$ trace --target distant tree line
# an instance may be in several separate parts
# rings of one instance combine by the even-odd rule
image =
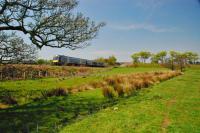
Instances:
[[[199,55],[197,53],[189,51],[185,52],[172,51],[166,52],[168,51],[161,51],[157,53],[152,53],[148,51],[143,51],[135,53],[131,56],[133,60],[133,62],[134,64],[139,63],[146,63],[146,60],[150,60],[151,63],[161,64],[169,66],[173,71],[175,68],[175,66],[177,66],[182,70],[184,69],[186,65],[191,64],[197,64],[199,57]]]
[[[96,59],[97,62],[101,62],[106,64],[110,66],[116,65],[117,63],[117,58],[116,57],[112,55],[112,56],[107,57],[109,58],[105,58],[101,57]]]

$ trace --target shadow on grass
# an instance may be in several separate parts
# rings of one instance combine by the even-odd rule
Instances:
[[[118,102],[117,100],[113,100],[111,101],[99,96],[93,95],[92,93],[92,97],[90,94],[89,96],[85,95],[84,96],[78,95],[72,95],[65,97],[53,97],[48,99],[30,103],[28,104],[7,109],[0,110],[0,132],[5,133],[9,132],[10,133],[23,132],[21,133],[28,132],[38,132],[53,133],[58,132],[60,128],[64,125],[66,125],[72,123],[78,119],[81,119],[88,115],[92,114],[98,111],[107,107],[112,106]]]

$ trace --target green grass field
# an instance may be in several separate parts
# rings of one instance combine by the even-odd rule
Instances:
[[[200,106],[200,69],[188,69],[183,75],[135,93],[133,96],[126,98],[121,98],[113,100],[109,100],[103,97],[101,90],[99,89],[76,93],[68,96],[54,97],[49,98],[38,101],[26,100],[29,98],[24,98],[30,91],[35,96],[39,95],[32,90],[40,91],[44,89],[51,89],[58,86],[67,87],[84,84],[93,81],[101,81],[104,76],[118,74],[122,73],[125,74],[140,72],[159,71],[165,71],[165,68],[150,68],[146,67],[144,68],[114,68],[111,70],[96,74],[90,75],[86,77],[76,77],[65,79],[53,78],[19,81],[6,81],[0,83],[0,87],[1,93],[6,90],[16,91],[16,97],[21,100],[20,105],[0,110],[0,132],[14,132],[18,131],[25,132],[29,131],[47,133],[47,132],[78,133],[86,132],[87,133],[101,133],[103,132],[108,133],[141,132],[199,132],[200,130]]]
[[[99,133],[114,133],[147,132],[158,132],[195,133],[199,133],[200,131],[200,69],[193,70],[191,69],[186,71],[184,75],[164,82],[160,84],[144,90],[140,92],[135,96],[125,99],[121,100],[115,105],[106,109],[102,110],[97,113],[90,116],[80,121],[78,121],[65,127],[61,132],[62,133],[70,132],[71,133],[94,133],[92,132]]]
[[[59,87],[64,88],[68,88],[74,86],[82,85],[92,81],[99,81],[103,79],[103,77],[110,75],[119,74],[125,74],[139,72],[159,71],[168,70],[164,68],[156,68],[146,67],[142,68],[115,68],[109,69],[100,73],[97,73],[86,76],[79,76],[68,78],[70,77],[62,78],[47,78],[31,80],[10,81],[8,81],[0,82],[0,96],[4,94],[4,93],[8,91],[11,92],[14,97],[18,99],[20,105],[28,102],[32,99],[36,97],[40,97],[41,95],[41,91],[43,90],[47,90],[54,89]]]

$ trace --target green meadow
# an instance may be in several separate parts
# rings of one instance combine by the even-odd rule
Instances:
[[[130,97],[127,99],[123,99],[119,100],[117,104],[102,110],[97,113],[93,114],[82,120],[78,120],[78,121],[72,124],[65,126],[65,128],[61,130],[61,133],[67,133],[65,132],[76,133],[82,132],[87,133],[119,133],[142,132],[173,132],[186,133],[190,132],[197,133],[200,131],[200,83],[200,69],[188,69],[184,75],[175,78],[161,83],[152,87],[143,90],[135,94],[135,96]]]
[[[137,73],[157,71],[169,71],[165,68],[143,67],[132,68],[134,67],[126,67],[122,68],[113,68],[103,72],[79,77],[51,78],[30,80],[12,81],[5,81],[0,83],[0,88],[1,94],[6,91],[10,91],[18,101],[19,105],[13,105],[7,108],[0,109],[0,132],[13,133],[17,131],[21,132],[46,133],[53,133],[57,132],[66,133],[103,133],[101,132],[110,133],[149,132],[196,132],[200,131],[200,107],[200,69],[187,69],[183,75],[174,78],[136,92],[131,96],[123,98],[119,98],[110,100],[104,97],[101,89],[90,90],[67,95],[68,96],[56,96],[35,101],[34,102],[33,98],[41,95],[41,91],[48,90],[58,87],[66,87],[66,88],[78,85],[83,85],[92,81],[102,81],[103,77],[110,75],[123,74]],[[30,93],[29,97],[26,96]]]
[[[32,80],[28,80],[10,81],[4,81],[0,83],[0,95],[8,92],[13,94],[19,101],[20,104],[23,104],[29,102],[31,98],[32,99],[36,97],[40,97],[41,95],[41,91],[49,90],[54,89],[59,87],[64,88],[68,88],[70,87],[83,85],[89,82],[94,81],[99,81],[99,82],[105,77],[109,75],[120,74],[125,74],[141,72],[160,71],[167,70],[166,68],[162,68],[160,67],[156,68],[152,67],[139,67],[135,68],[129,67],[131,68],[122,67],[124,68],[115,68],[107,69],[104,71],[93,74],[86,76],[67,77],[55,78],[44,78]]]

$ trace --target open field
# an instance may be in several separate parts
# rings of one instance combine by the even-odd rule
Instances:
[[[117,104],[113,106],[103,110],[93,115],[89,116],[85,119],[72,124],[65,127],[61,132],[63,133],[67,132],[74,133],[82,132],[89,133],[93,132],[98,133],[104,132],[106,133],[110,133],[149,132],[172,132],[189,133],[187,132],[198,133],[200,130],[200,92],[200,69],[196,70],[189,69],[191,70],[186,71],[184,75],[170,80],[162,83],[158,85],[154,86],[149,89],[146,89],[138,93],[134,96],[127,99],[120,100]]]
[[[92,81],[97,81],[101,82],[103,78],[110,75],[113,76],[117,74],[125,74],[146,72],[159,71],[168,71],[168,69],[162,68],[143,67],[134,68],[131,67],[127,68],[115,68],[99,73],[86,76],[81,76],[62,79],[63,78],[49,78],[32,80],[10,81],[1,82],[0,86],[1,94],[6,91],[15,91],[13,94],[15,98],[19,101],[19,105],[14,105],[9,108],[0,110],[0,132],[14,132],[18,131],[25,132],[29,131],[34,132],[61,132],[66,133],[89,132],[87,133],[96,132],[114,133],[129,132],[190,132],[188,131],[197,132],[200,130],[199,126],[200,109],[198,105],[200,104],[200,69],[188,69],[184,75],[177,77],[153,86],[147,89],[135,92],[132,96],[110,100],[104,97],[101,89],[98,89],[75,93],[67,96],[52,97],[33,102],[32,98],[41,95],[41,90],[49,90],[58,87],[64,87],[66,88],[79,85],[83,85]],[[24,97],[31,93],[31,97]]]
[[[20,103],[25,104],[23,103],[29,102],[29,100],[39,96],[41,95],[41,91],[54,89],[57,88],[61,87],[62,88],[68,88],[74,86],[82,85],[92,81],[99,81],[103,79],[103,77],[105,77],[109,75],[120,74],[124,74],[140,72],[160,71],[167,70],[166,68],[154,68],[148,67],[140,68],[142,67],[135,68],[129,67],[131,68],[115,68],[109,69],[105,68],[106,70],[86,76],[65,77],[63,78],[46,78],[31,80],[10,81],[4,81],[0,83],[0,96],[6,92],[9,92],[13,94],[13,96],[17,98],[19,102]]]

